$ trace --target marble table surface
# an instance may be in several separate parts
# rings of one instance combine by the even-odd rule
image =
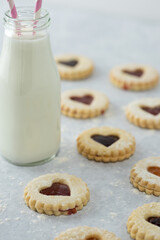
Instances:
[[[63,9],[57,6],[54,10],[48,5],[52,19],[52,25],[50,29],[51,35],[51,41],[54,54],[67,53],[74,53],[85,55],[91,58],[95,64],[95,70],[92,77],[82,81],[72,82],[62,81],[62,90],[77,88],[87,88],[96,89],[106,94],[110,100],[110,106],[108,110],[104,115],[97,118],[86,120],[79,120],[68,118],[62,115],[61,122],[61,144],[58,156],[52,161],[46,164],[35,167],[18,167],[8,163],[1,156],[0,161],[0,239],[7,240],[28,240],[32,239],[37,240],[47,240],[54,239],[60,232],[73,227],[82,225],[95,226],[106,229],[113,232],[123,240],[131,239],[126,230],[126,222],[132,210],[145,203],[149,203],[153,201],[158,202],[159,198],[154,196],[150,196],[140,192],[131,185],[129,181],[129,174],[132,166],[138,161],[146,157],[155,156],[160,156],[160,146],[159,148],[160,136],[159,131],[151,130],[141,129],[129,123],[125,118],[124,109],[127,103],[135,99],[146,97],[158,97],[160,94],[160,87],[144,92],[129,92],[118,89],[111,85],[108,75],[110,70],[114,65],[133,62],[151,65],[160,72],[160,22],[153,20],[145,20],[128,17],[119,17],[100,14],[93,10],[85,10],[73,8],[67,9]],[[23,191],[26,184],[33,178],[43,174],[55,172],[66,172],[80,177],[88,184],[91,195],[90,201],[86,207],[75,215],[58,217],[52,216],[41,215],[29,209],[25,204],[23,198]],[[128,160],[117,163],[109,163],[105,164],[87,160],[77,153],[76,144],[76,138],[83,130],[97,126],[111,126],[121,128],[131,133],[135,136],[137,145],[135,154]],[[2,43],[2,30],[1,31],[0,46]],[[0,30],[2,29],[1,23]]]

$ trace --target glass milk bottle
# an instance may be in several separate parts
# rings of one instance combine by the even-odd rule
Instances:
[[[50,40],[48,32],[48,28],[50,24],[50,18],[48,13],[45,9],[41,11],[41,16],[37,21],[33,20],[34,12],[29,8],[18,8],[18,20],[11,18],[10,11],[6,12],[4,19],[4,23],[5,31],[3,45],[0,60],[0,153],[9,161],[17,165],[35,165],[52,159],[56,154],[59,148],[60,142],[60,81],[55,62],[53,58],[50,44]]]

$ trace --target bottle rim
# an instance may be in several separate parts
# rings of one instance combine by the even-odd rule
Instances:
[[[35,19],[34,18],[34,11],[33,7],[17,7],[17,11],[18,17],[19,18],[15,19],[11,16],[11,14],[10,10],[7,10],[4,15],[4,26],[7,28],[18,31],[23,32],[35,32],[46,29],[47,28],[50,26],[50,20],[49,12],[45,9],[42,8],[41,11],[41,15],[39,18]]]

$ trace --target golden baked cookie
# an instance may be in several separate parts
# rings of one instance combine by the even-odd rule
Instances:
[[[146,98],[138,100],[137,100],[130,103],[126,108],[126,116],[129,121],[135,125],[136,125],[143,128],[156,129],[160,129],[160,98]]]
[[[146,204],[138,208],[132,212],[127,222],[127,229],[133,239],[138,240],[160,240],[160,204],[159,202],[157,203],[152,203]]]
[[[146,192],[146,194],[153,194],[156,196],[160,196],[160,157],[151,157],[142,160],[135,164],[132,169],[130,175],[130,180],[133,185],[141,191]]]
[[[83,79],[89,77],[92,73],[94,68],[93,63],[91,60],[83,56],[73,55],[63,55],[59,56],[56,56],[55,58],[59,72],[60,73],[61,79],[70,80],[78,80]]]
[[[157,85],[159,76],[157,71],[151,67],[143,65],[135,64],[125,64],[127,65],[122,65],[114,67],[110,72],[110,79],[113,84],[117,87],[121,88],[125,90],[141,91],[153,88],[154,87]]]
[[[78,136],[77,141],[77,146],[79,153],[91,160],[101,161],[106,162],[112,162],[121,161],[128,158],[134,153],[135,149],[135,139],[132,135],[125,131],[120,129],[109,127],[96,127],[98,128],[93,128],[85,131]]]
[[[106,95],[97,91],[86,89],[76,89],[72,90],[66,91],[62,93],[61,102],[61,112],[65,115],[69,117],[76,118],[91,118],[104,114],[109,105],[109,101]]]
[[[62,233],[57,237],[53,240],[71,240],[69,239],[76,240],[120,240],[119,238],[115,236],[116,235],[112,233],[107,231],[108,230],[103,230],[96,227],[80,226],[82,227],[76,227],[68,230]]]
[[[26,203],[31,209],[40,213],[44,213],[48,215],[68,215],[75,214],[77,211],[82,209],[86,205],[89,200],[90,196],[89,190],[86,183],[81,180],[81,179],[71,175],[59,173],[54,173],[56,174],[51,174],[43,175],[39,177],[34,179],[30,182],[29,182],[24,191],[24,198]]]

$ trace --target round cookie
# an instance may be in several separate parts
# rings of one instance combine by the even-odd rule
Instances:
[[[78,136],[77,141],[77,146],[79,153],[86,157],[90,160],[93,160],[107,162],[112,162],[121,161],[130,157],[134,153],[135,149],[135,138],[130,134],[123,130],[115,128],[109,127],[96,127],[98,128],[93,128],[85,131]]]
[[[106,95],[103,94],[97,91],[86,89],[76,89],[72,90],[66,91],[62,93],[61,102],[61,112],[65,115],[69,117],[76,118],[83,118],[83,119],[87,118],[91,118],[104,114],[109,105],[109,101]]]
[[[157,85],[159,76],[157,71],[151,67],[143,65],[133,64],[125,64],[127,65],[122,65],[114,67],[110,72],[110,79],[111,81],[115,86],[125,90],[141,91],[153,88],[154,87]]]
[[[160,98],[145,98],[143,99],[134,101],[129,104],[128,105],[126,108],[126,116],[129,121],[135,125],[136,125],[143,128],[156,129],[160,129]]]
[[[136,240],[160,240],[160,203],[151,203],[147,204],[142,205],[144,206],[139,207],[131,213],[131,214],[127,222],[127,229],[130,234],[131,238],[135,239]]]
[[[96,227],[92,227],[83,226],[79,227],[76,227],[68,230],[62,233],[57,237],[53,240],[71,240],[69,239],[76,240],[110,240],[120,240],[119,238],[115,236],[116,235],[112,233],[107,231],[108,230],[103,230]]]
[[[54,173],[56,174],[51,174],[43,175],[39,177],[34,179],[30,182],[29,182],[24,191],[24,198],[26,203],[31,209],[40,213],[44,213],[48,215],[68,215],[75,214],[77,211],[82,209],[86,205],[89,200],[90,196],[89,190],[86,183],[81,180],[81,179],[71,175],[58,173]]]
[[[89,77],[92,73],[94,68],[93,63],[91,60],[83,56],[73,55],[69,54],[71,55],[66,55],[56,56],[55,59],[57,64],[58,70],[60,74],[61,79],[70,80],[78,80],[83,79]]]
[[[134,187],[138,188],[139,190],[144,192],[147,194],[153,194],[156,196],[160,196],[160,157],[151,157],[142,160],[135,164],[132,169],[130,175],[130,180]]]

